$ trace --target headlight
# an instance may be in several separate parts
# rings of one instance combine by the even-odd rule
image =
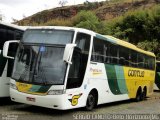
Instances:
[[[64,94],[64,90],[50,90],[48,93],[48,95],[59,95]]]
[[[17,88],[15,84],[11,83],[10,84],[10,88],[17,90]]]

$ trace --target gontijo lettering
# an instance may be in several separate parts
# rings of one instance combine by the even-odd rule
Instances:
[[[131,70],[131,68],[128,72],[128,76],[131,77],[144,77],[145,73],[144,71],[136,70]]]

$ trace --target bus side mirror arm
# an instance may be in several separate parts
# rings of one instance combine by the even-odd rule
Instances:
[[[74,47],[76,47],[76,44],[66,44],[65,51],[64,49],[63,61],[69,64],[72,64],[71,59]]]
[[[19,43],[19,40],[10,40],[12,41],[7,41],[4,43],[3,50],[3,57],[11,59],[14,59],[14,57],[12,57],[8,56],[9,46],[11,43]]]

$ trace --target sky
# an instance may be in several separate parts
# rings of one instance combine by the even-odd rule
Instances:
[[[0,15],[3,15],[3,20],[4,22],[8,22],[8,23],[12,22],[13,18],[17,20],[23,19],[25,17],[30,16],[36,13],[46,9],[52,9],[50,8],[60,7],[59,2],[60,1],[62,0],[0,0]],[[71,5],[84,3],[86,0],[65,0],[68,1],[66,5]],[[87,0],[87,1],[91,2],[98,1],[106,1],[104,0]]]

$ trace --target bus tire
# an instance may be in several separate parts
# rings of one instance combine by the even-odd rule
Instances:
[[[142,100],[142,90],[139,88],[137,91],[137,92],[136,96],[135,101],[138,102]]]
[[[141,100],[145,100],[147,92],[147,91],[145,87],[142,93],[142,96]]]
[[[97,104],[97,98],[98,100],[97,95],[97,94],[93,89],[89,94],[87,98],[87,100],[85,108],[87,111],[90,111],[94,109],[94,108]]]

